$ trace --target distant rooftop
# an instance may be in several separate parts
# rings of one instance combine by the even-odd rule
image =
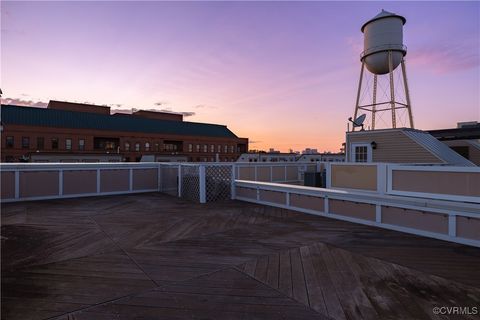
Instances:
[[[132,115],[110,115],[109,107],[98,106],[94,105],[81,105],[83,112],[79,112],[79,104],[72,103],[64,104],[60,107],[57,102],[53,102],[52,107],[44,108],[27,107],[12,105],[1,105],[2,123],[6,125],[10,124],[19,125],[50,127],[103,130],[116,131],[122,131],[184,135],[190,135],[210,137],[237,138],[237,136],[224,125],[179,121],[179,118],[174,116],[169,120],[157,118],[162,116],[150,111],[140,111]]]

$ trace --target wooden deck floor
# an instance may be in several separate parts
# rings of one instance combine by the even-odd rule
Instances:
[[[32,202],[2,205],[2,274],[1,319],[268,319],[479,319],[478,315],[436,316],[431,310],[436,306],[480,308],[480,249],[319,217],[238,202],[213,203],[202,206],[160,194],[135,195]]]

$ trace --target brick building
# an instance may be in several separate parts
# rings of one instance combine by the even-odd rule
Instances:
[[[140,161],[142,157],[148,155],[149,159],[174,161],[178,159],[194,162],[235,161],[240,154],[248,151],[248,139],[238,137],[225,126],[213,124],[186,122],[181,114],[139,110],[130,114],[110,113],[110,107],[55,101],[50,101],[47,108],[38,108],[9,105],[1,105],[2,137],[1,162],[36,161],[84,162],[97,161]]]

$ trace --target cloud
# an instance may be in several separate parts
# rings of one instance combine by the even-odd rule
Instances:
[[[1,99],[1,103],[4,104],[16,105],[34,107],[46,107],[48,104],[48,102],[38,101],[29,100],[25,100],[20,98],[4,98],[6,99]]]
[[[471,69],[480,66],[480,56],[476,47],[477,42],[473,40],[462,43],[453,43],[448,45],[430,44],[412,50],[407,56],[409,65],[423,67],[435,74],[440,74],[451,73]]]
[[[210,109],[218,109],[218,107],[210,105],[198,104],[200,105],[196,105],[192,107],[196,109],[201,109],[205,108]]]
[[[250,139],[249,144],[255,144],[262,143],[262,141],[252,140],[251,141]]]
[[[155,102],[154,105],[157,106],[163,106],[169,103],[166,101],[157,101],[159,102]]]

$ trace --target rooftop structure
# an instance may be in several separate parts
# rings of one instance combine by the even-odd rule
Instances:
[[[101,154],[112,153],[121,154],[124,161],[139,161],[143,155],[180,156],[186,157],[191,161],[235,161],[240,154],[248,149],[248,139],[238,137],[224,125],[208,124],[183,121],[182,115],[139,110],[130,115],[122,114],[110,115],[109,107],[52,101],[47,108],[38,108],[9,105],[2,105],[1,109],[3,129],[2,136],[2,161],[11,162],[27,159],[39,152],[53,160],[62,160],[65,153],[70,154],[69,159],[74,155],[80,155],[75,159],[81,162],[83,153],[97,153]]]

